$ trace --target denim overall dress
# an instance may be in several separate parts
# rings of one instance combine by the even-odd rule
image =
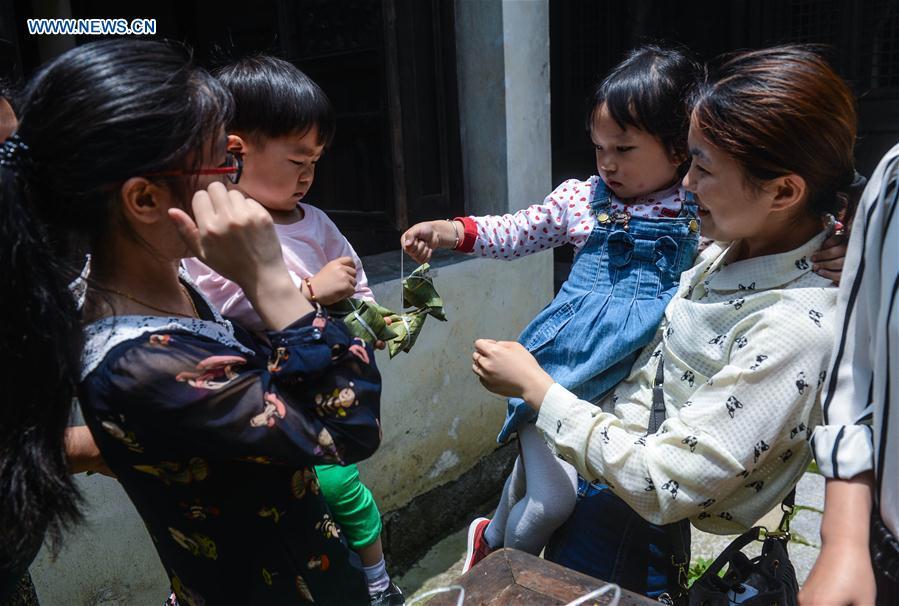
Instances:
[[[650,342],[659,325],[666,306],[676,291],[681,273],[692,266],[699,241],[699,221],[696,214],[697,206],[689,193],[677,218],[642,218],[611,210],[611,192],[600,178],[594,177],[593,195],[589,206],[596,223],[586,242],[576,256],[569,276],[557,295],[522,332],[518,340],[534,355],[541,366],[557,382],[584,400],[595,402],[626,377],[641,349]],[[497,441],[503,443],[523,422],[533,422],[536,416],[521,399],[513,398],[508,401],[507,417]]]

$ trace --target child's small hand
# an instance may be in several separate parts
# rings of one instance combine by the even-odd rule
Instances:
[[[442,248],[452,248],[456,243],[457,234],[461,237],[464,232],[464,225],[458,221],[447,221],[431,221],[419,223],[408,229],[401,237],[401,245],[404,251],[418,263],[425,263],[429,261],[434,249]]]
[[[348,298],[355,294],[356,280],[356,266],[354,260],[349,257],[341,257],[328,263],[316,274],[310,280],[317,301],[323,305],[329,305]]]
[[[420,264],[428,262],[434,249],[439,248],[439,235],[433,221],[429,221],[416,224],[407,230],[401,237],[401,245],[406,254],[407,254]]]
[[[844,235],[832,235],[822,243],[821,249],[811,256],[811,260],[813,263],[813,271],[821,276],[831,280],[836,284],[840,283],[843,265],[848,248],[847,244],[848,238]]]
[[[499,395],[510,397],[521,397],[535,410],[539,409],[547,390],[555,382],[540,366],[532,354],[519,343],[507,341],[496,341],[488,339],[477,339],[474,344],[475,350],[472,355],[472,369],[486,389]]]

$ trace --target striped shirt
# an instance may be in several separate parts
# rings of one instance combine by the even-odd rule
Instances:
[[[891,404],[899,403],[899,299],[899,216],[896,211],[899,194],[899,145],[895,145],[882,159],[864,192],[854,221],[838,299],[837,337],[832,356],[832,364],[822,400],[823,423],[813,434],[813,448],[819,468],[826,477],[847,479],[873,469],[876,477],[876,489],[884,522],[895,535],[899,529],[899,421],[899,410],[891,411]]]

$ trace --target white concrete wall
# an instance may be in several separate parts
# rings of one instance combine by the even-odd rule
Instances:
[[[385,438],[377,454],[360,465],[364,481],[373,489],[383,513],[402,506],[420,493],[457,478],[496,447],[495,438],[504,416],[505,400],[487,394],[470,371],[470,353],[475,337],[513,338],[552,297],[552,258],[549,252],[510,262],[473,258],[435,266],[435,282],[445,301],[449,322],[442,323],[430,318],[413,351],[391,360],[382,352],[377,357],[383,376],[382,418]],[[456,0],[456,21],[460,118],[466,212],[472,214],[509,212],[541,200],[551,189],[550,174],[548,0]],[[143,525],[120,486],[112,479],[96,476],[78,478],[87,500],[87,522],[67,537],[66,547],[54,563],[44,551],[30,568],[43,606],[93,604],[158,605],[165,597],[169,584]],[[377,299],[390,307],[400,308],[399,252],[370,260],[383,267],[385,256],[395,255],[395,267],[372,285]]]
[[[475,337],[513,339],[552,297],[552,253],[546,252],[511,262],[474,258],[435,270],[436,283],[446,303],[450,319],[447,325],[428,320],[426,342],[418,342],[412,354],[380,365],[384,372],[383,423],[386,435],[380,451],[360,466],[363,478],[374,491],[383,512],[399,507],[421,492],[457,478],[485,454],[496,448],[495,438],[505,414],[505,400],[488,395],[470,371],[470,354]],[[548,0],[504,0],[496,2],[456,0],[457,75],[466,212],[474,215],[510,212],[543,200],[551,189],[551,165]],[[374,287],[375,296],[389,306],[399,304],[400,286],[397,280]]]
[[[506,152],[508,160],[507,172],[509,187],[509,210],[518,210],[543,199],[552,189],[551,176],[549,16],[548,0],[503,0],[503,9],[506,118]]]
[[[505,415],[505,400],[487,393],[470,370],[472,345],[476,338],[514,339],[520,330],[548,300],[552,276],[550,266],[541,259],[536,263],[512,263],[480,258],[436,268],[433,272],[436,284],[445,302],[448,319],[445,323],[430,318],[410,354],[402,354],[391,360],[381,351],[376,359],[383,374],[382,419],[384,437],[381,447],[373,457],[359,465],[362,478],[374,492],[382,512],[402,507],[414,497],[440,484],[456,479],[482,456],[497,447],[495,439]],[[400,305],[400,281],[396,279],[373,287],[377,299],[390,307]]]

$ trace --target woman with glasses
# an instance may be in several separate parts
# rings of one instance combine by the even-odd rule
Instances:
[[[225,154],[223,127],[233,106],[229,94],[207,73],[191,66],[184,51],[166,43],[116,40],[78,46],[43,68],[25,90],[17,133],[0,148],[0,196],[4,301],[3,372],[8,395],[0,437],[0,557],[0,580],[16,578],[35,554],[48,528],[54,536],[77,516],[78,495],[65,474],[62,439],[76,388],[84,416],[105,461],[119,479],[143,519],[181,604],[368,603],[366,583],[321,499],[312,464],[353,462],[369,456],[378,447],[380,378],[370,350],[312,306],[293,285],[283,261],[270,218],[261,206],[222,185],[221,179],[239,180],[240,159]],[[264,343],[222,318],[179,271],[180,259],[193,255],[242,286],[268,329]],[[63,260],[74,238],[83,239],[91,253],[90,273],[73,284],[80,311],[68,288]],[[315,395],[351,390],[354,402],[339,415],[314,407]]]

